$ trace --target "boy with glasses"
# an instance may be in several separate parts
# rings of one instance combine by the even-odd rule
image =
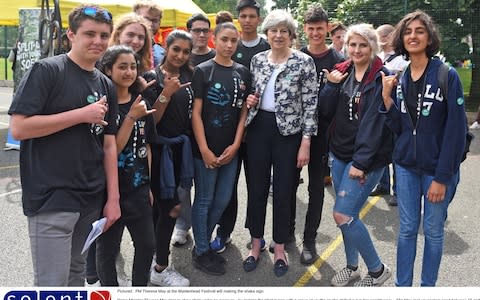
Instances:
[[[107,219],[105,231],[120,217],[117,165],[117,152],[115,136],[117,129],[116,119],[118,112],[117,98],[112,82],[94,67],[105,51],[113,28],[111,13],[97,6],[80,5],[70,13],[67,35],[72,47],[69,53],[37,61],[25,75],[20,84],[10,108],[12,136],[21,141],[20,165],[23,210],[28,219],[28,227],[31,245],[35,286],[84,286],[85,255],[80,252],[93,223],[102,212]],[[65,151],[65,144],[70,148]]]
[[[193,40],[193,47],[191,57],[190,59],[193,66],[195,66],[214,57],[216,51],[208,47],[208,43],[211,37],[211,33],[210,28],[211,25],[209,19],[204,15],[199,13],[191,16],[187,21],[187,30],[191,33]]]

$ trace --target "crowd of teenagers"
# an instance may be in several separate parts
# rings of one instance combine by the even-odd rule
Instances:
[[[445,64],[434,56],[440,48],[439,33],[430,16],[419,10],[408,14],[395,26],[386,24],[374,29],[370,24],[329,24],[328,15],[319,4],[311,4],[305,12],[303,27],[308,44],[295,50],[296,24],[290,12],[273,9],[262,22],[259,4],[254,0],[239,0],[236,9],[241,31],[232,23],[232,13],[219,12],[215,29],[203,14],[191,15],[185,30],[172,30],[161,47],[153,38],[160,26],[163,10],[152,0],[138,0],[130,13],[113,21],[110,12],[96,5],[80,5],[70,13],[67,35],[71,48],[68,53],[37,61],[21,81],[10,108],[12,136],[21,141],[20,163],[23,210],[28,219],[35,286],[82,286],[86,283],[119,286],[116,263],[125,226],[133,241],[132,285],[190,286],[188,276],[177,271],[169,259],[171,244],[185,245],[191,228],[194,247],[190,256],[193,266],[210,275],[224,275],[229,267],[221,254],[231,241],[237,217],[238,200],[237,187],[243,164],[247,193],[247,212],[244,226],[250,235],[242,264],[245,272],[256,271],[263,250],[273,252],[273,273],[280,278],[290,270],[285,246],[295,240],[296,195],[303,166],[308,168],[308,199],[300,263],[309,266],[319,259],[316,246],[324,199],[325,177],[331,175],[335,196],[333,218],[343,238],[346,265],[331,278],[332,286],[381,286],[393,272],[382,260],[359,213],[370,194],[390,194],[390,163],[394,172],[391,205],[398,205],[399,224],[395,286],[412,286],[419,227],[423,223],[424,239],[421,286],[435,286],[443,252],[444,230],[448,207],[456,191],[467,129],[462,87],[455,69],[447,69],[445,82],[439,75]],[[85,254],[81,250],[93,222],[101,217],[107,217],[104,232]],[[273,239],[268,245],[264,238],[268,196],[272,196]],[[363,260],[369,272],[360,276],[359,257]],[[213,33],[214,49],[208,46]],[[332,45],[326,45],[330,33]]]

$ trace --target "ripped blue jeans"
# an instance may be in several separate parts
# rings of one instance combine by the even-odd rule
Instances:
[[[351,221],[338,226],[341,230],[343,237],[345,251],[346,255],[347,265],[354,266],[358,266],[358,254],[361,255],[369,271],[379,271],[382,265],[381,261],[376,251],[367,229],[363,223],[359,218],[360,211],[368,198],[371,191],[379,181],[385,169],[381,168],[369,172],[366,176],[364,184],[360,184],[358,179],[353,179],[349,177],[349,171],[352,165],[352,161],[348,162],[343,161],[337,158],[330,152],[330,158],[332,179],[336,197],[335,200],[334,211],[352,217]]]

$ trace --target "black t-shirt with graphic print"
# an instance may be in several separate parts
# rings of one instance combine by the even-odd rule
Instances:
[[[54,211],[77,212],[87,209],[99,209],[105,201],[105,173],[103,164],[104,158],[103,143],[104,135],[115,135],[117,131],[118,106],[116,93],[112,81],[98,70],[88,71],[81,68],[66,55],[59,55],[36,62],[23,78],[18,88],[8,113],[28,116],[39,115],[50,115],[82,108],[97,101],[105,94],[108,105],[108,110],[105,116],[107,126],[85,123],[77,124],[43,137],[28,139],[21,142],[20,157],[20,172],[22,184],[22,198],[24,214],[30,216],[40,212]]]
[[[147,152],[147,145],[153,142],[156,137],[155,122],[151,114],[138,119],[135,123],[127,143],[118,156],[118,172],[120,196],[120,202],[122,214],[122,218],[129,217],[144,216],[150,214],[149,193],[149,189],[150,179]],[[132,94],[131,102],[119,104],[119,121],[122,125],[124,120],[137,96]],[[150,106],[146,100],[148,110]]]
[[[226,148],[233,143],[235,136],[242,106],[248,94],[251,83],[251,78],[250,73],[246,67],[235,62],[231,67],[222,66],[218,64],[212,59],[195,67],[192,83],[192,87],[195,97],[203,100],[202,111],[202,119],[205,131],[206,140],[209,148],[216,156],[220,156]],[[193,152],[195,157],[202,158],[197,143],[193,142]]]

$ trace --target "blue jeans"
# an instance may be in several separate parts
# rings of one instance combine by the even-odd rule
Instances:
[[[417,238],[421,218],[422,196],[426,195],[434,177],[427,175],[421,175],[399,165],[395,165],[397,185],[397,195],[400,223],[397,248],[397,276],[395,284],[398,286],[412,286],[414,262],[416,254]],[[435,286],[436,281],[443,251],[444,235],[444,225],[446,220],[448,207],[454,196],[459,179],[459,173],[453,175],[451,180],[447,185],[445,197],[443,201],[435,203],[430,202],[424,198],[423,205],[423,228],[425,239],[421,279],[421,286]]]
[[[359,217],[359,213],[373,188],[378,182],[383,172],[383,168],[371,171],[366,174],[366,178],[364,183],[360,184],[358,179],[353,179],[349,177],[349,171],[353,163],[340,160],[330,153],[331,169],[332,179],[336,197],[334,211],[352,217],[351,221],[338,226],[342,232],[346,256],[347,265],[354,266],[358,266],[358,254],[360,253],[369,271],[378,271],[382,265],[381,261],[376,251],[367,229]]]
[[[196,254],[200,255],[208,251],[210,239],[215,226],[220,219],[224,210],[229,203],[232,193],[235,180],[237,165],[238,155],[236,155],[229,164],[213,169],[207,169],[202,159],[194,159],[195,169],[195,194],[192,209],[192,226],[194,237],[196,250]]]

